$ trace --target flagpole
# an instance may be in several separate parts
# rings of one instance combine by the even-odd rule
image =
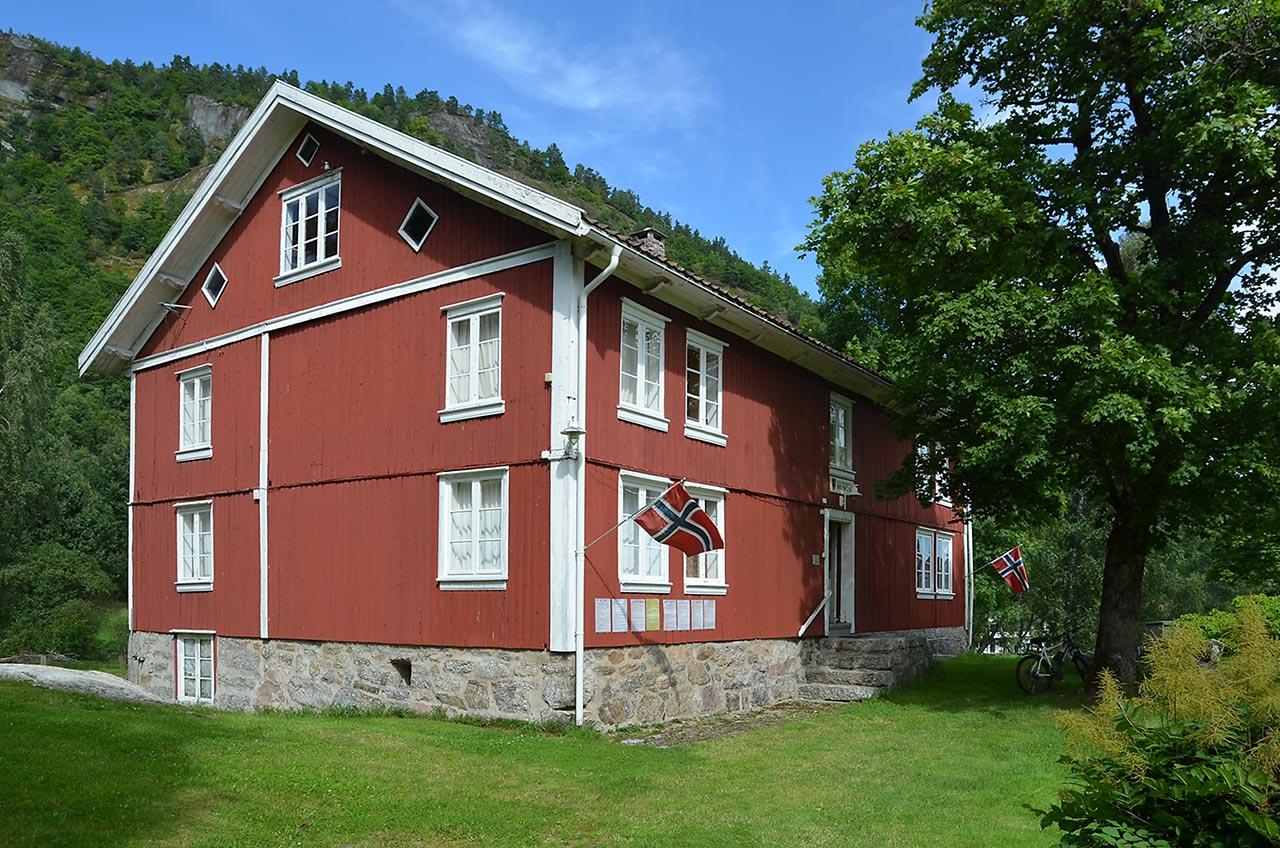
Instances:
[[[624,524],[647,510],[668,493],[676,486],[686,482],[687,478],[683,477],[672,483],[662,492],[638,509],[618,522],[595,539],[590,543],[585,545],[582,550],[585,551],[615,531]]]

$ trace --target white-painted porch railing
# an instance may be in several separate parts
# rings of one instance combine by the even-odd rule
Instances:
[[[813,621],[826,605],[831,596],[831,592],[827,590],[822,599],[809,616],[799,630],[797,636],[802,637],[805,632]]]

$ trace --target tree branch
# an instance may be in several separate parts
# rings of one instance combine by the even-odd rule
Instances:
[[[1213,284],[1191,317],[1191,323],[1196,327],[1202,326],[1221,303],[1231,283],[1244,267],[1271,258],[1280,253],[1280,240],[1260,243],[1251,250],[1245,251],[1237,260],[1221,270],[1215,276]]]

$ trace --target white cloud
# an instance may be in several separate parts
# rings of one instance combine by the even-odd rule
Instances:
[[[565,109],[605,116],[631,124],[671,126],[686,124],[707,101],[703,76],[694,61],[677,49],[638,29],[625,32],[576,31],[571,27],[556,27],[536,12],[542,7],[530,5],[517,12],[483,0],[450,0],[427,7],[410,0],[390,0],[395,8],[448,40],[452,46],[493,71],[517,91],[548,104]]]

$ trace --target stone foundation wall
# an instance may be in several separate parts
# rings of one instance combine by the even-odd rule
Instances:
[[[215,707],[249,711],[260,708],[391,707],[533,721],[572,720],[574,707],[574,655],[492,649],[412,647],[357,643],[313,642],[217,637]],[[584,659],[586,674],[584,718],[602,729],[744,710],[797,698],[803,673],[797,640],[756,640],[587,650]],[[137,632],[130,636],[130,679],[165,698],[174,698],[174,643],[171,634]]]

